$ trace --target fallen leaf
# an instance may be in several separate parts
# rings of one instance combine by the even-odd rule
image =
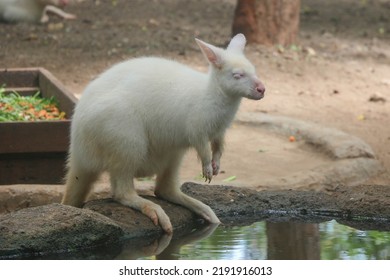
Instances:
[[[37,40],[38,39],[38,35],[34,33],[30,33],[25,39],[25,40],[30,41]]]
[[[234,175],[232,176],[231,176],[223,180],[223,182],[230,182],[236,180],[237,177]]]
[[[64,23],[60,22],[58,23],[49,23],[47,27],[47,30],[50,32],[59,31],[63,29],[64,29]]]
[[[305,53],[309,56],[316,56],[316,52],[313,48],[309,47],[306,47],[303,49],[304,53]]]
[[[360,121],[362,121],[366,119],[364,115],[362,114],[361,114],[357,116],[357,119]]]

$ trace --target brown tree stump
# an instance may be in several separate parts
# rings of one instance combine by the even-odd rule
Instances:
[[[235,11],[233,26],[232,30],[233,34],[242,33],[246,36],[248,43],[255,43],[267,45],[273,45],[277,44],[286,45],[292,44],[296,41],[299,29],[300,0],[237,0],[237,5]]]

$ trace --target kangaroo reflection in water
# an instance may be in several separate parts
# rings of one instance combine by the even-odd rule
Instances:
[[[156,256],[156,259],[167,260],[172,260],[180,258],[180,253],[182,246],[193,243],[200,240],[204,239],[212,235],[215,230],[218,226],[218,224],[207,224],[205,226],[192,231],[189,233],[182,235],[176,236],[176,232],[172,235],[165,234],[157,239],[151,240],[147,238],[143,244],[141,239],[139,239],[135,242],[130,241],[124,245],[122,252],[114,259],[134,259],[145,258],[153,256]]]

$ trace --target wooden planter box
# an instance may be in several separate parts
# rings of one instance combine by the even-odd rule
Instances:
[[[0,185],[11,184],[58,184],[62,183],[65,173],[65,166],[69,142],[70,120],[63,120],[61,121],[8,122],[0,122]],[[29,68],[27,69],[0,69],[0,85],[5,85],[7,92],[16,91],[21,95],[32,95],[39,91],[42,97],[55,97],[59,103],[59,109],[65,112],[67,118],[70,118],[77,100],[51,73],[42,68]]]

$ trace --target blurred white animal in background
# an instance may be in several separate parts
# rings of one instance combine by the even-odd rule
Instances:
[[[7,22],[39,22],[44,23],[49,21],[49,13],[51,13],[68,20],[77,18],[76,16],[65,12],[60,8],[62,8],[69,4],[70,0],[0,0],[0,20]]]

